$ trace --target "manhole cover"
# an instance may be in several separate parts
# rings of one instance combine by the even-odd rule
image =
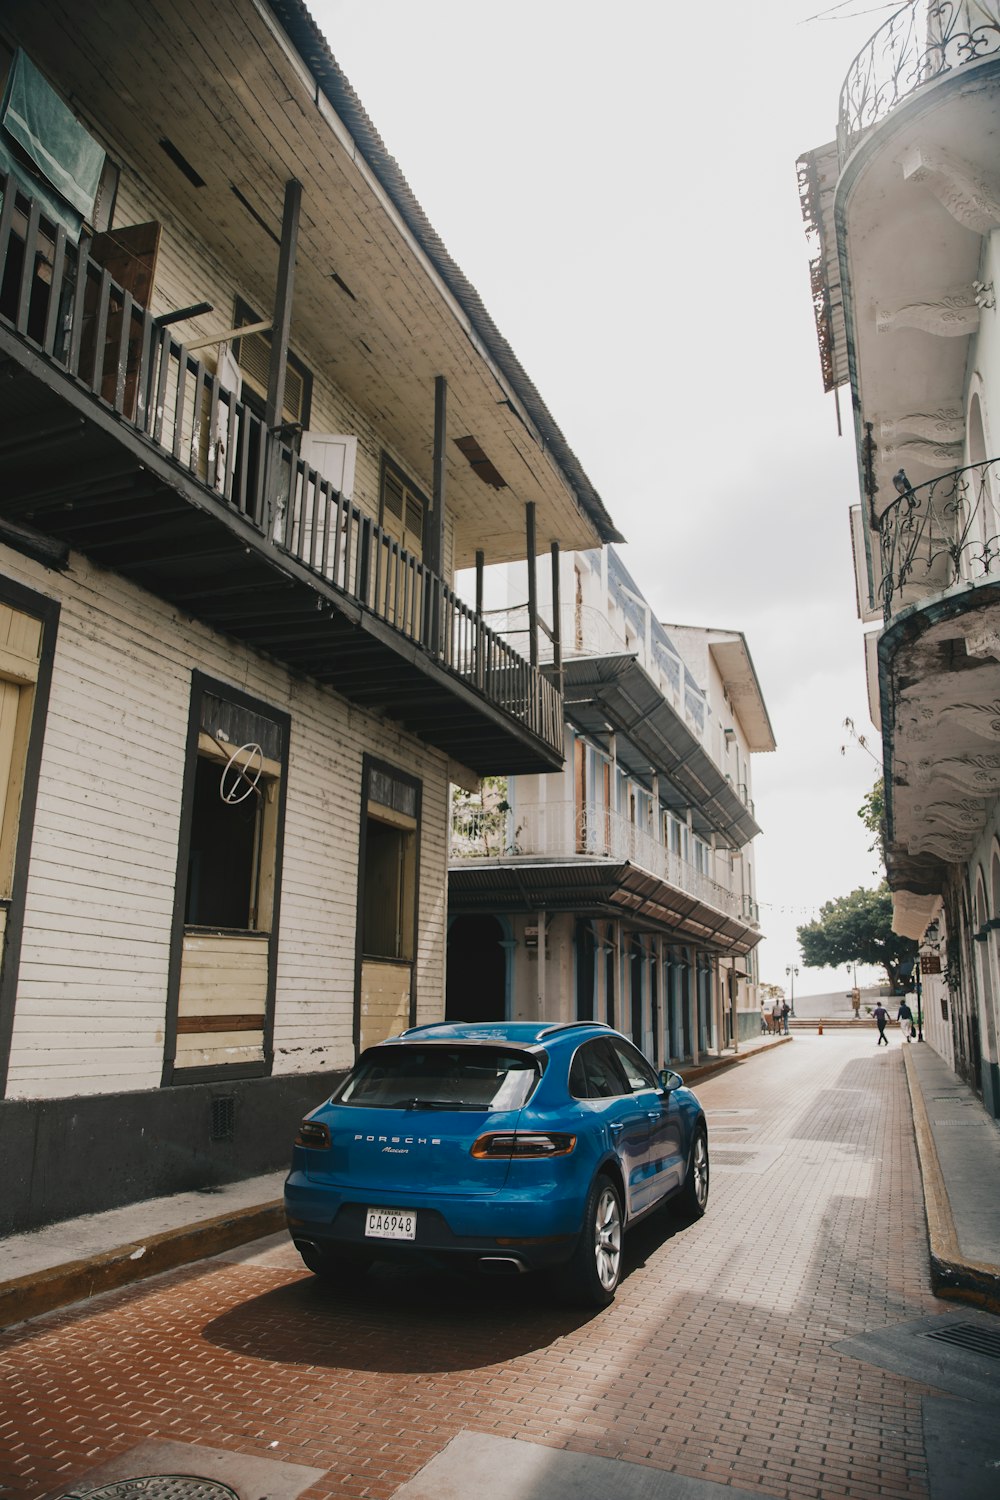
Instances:
[[[927,1332],[926,1337],[952,1344],[970,1351],[995,1359],[1000,1359],[1000,1332],[974,1324],[958,1324]]]
[[[196,1476],[171,1474],[128,1478],[90,1489],[78,1488],[65,1493],[60,1500],[134,1500],[186,1500],[239,1500],[237,1492],[221,1482]]]

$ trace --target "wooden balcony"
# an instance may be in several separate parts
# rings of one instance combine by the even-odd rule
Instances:
[[[559,692],[433,574],[302,460],[91,257],[20,188],[0,175],[0,465],[0,539],[57,567],[70,546],[224,633],[388,717],[480,773],[546,772],[562,765],[562,706]]]

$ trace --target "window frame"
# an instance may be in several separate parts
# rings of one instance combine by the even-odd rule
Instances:
[[[397,542],[407,554],[419,562],[423,562],[425,527],[430,506],[426,494],[392,458],[383,449],[380,462],[378,497],[378,523],[380,530]],[[403,511],[400,528],[401,537],[397,537],[391,527],[386,524],[385,492],[387,478],[390,474],[403,489]],[[421,509],[421,522],[418,551],[407,545],[408,529],[406,523],[407,495],[419,502]]]
[[[161,1087],[194,1082],[270,1076],[273,1065],[273,1039],[284,844],[284,832],[290,746],[291,715],[223,681],[194,669],[191,674],[188,727],[184,756],[184,768],[168,975]],[[204,753],[200,746],[202,701],[209,694],[278,724],[283,738],[274,832],[274,847],[270,926],[242,929],[238,931],[268,937],[267,989],[263,1031],[263,1061],[201,1067],[178,1067],[176,1060],[178,1018],[185,935],[198,924],[187,924],[187,886],[194,812],[197,763]]]
[[[0,1099],[6,1096],[15,1013],[26,900],[28,870],[33,840],[34,823],[61,606],[58,600],[41,595],[5,577],[0,576],[0,603],[41,621],[41,642],[21,779],[19,813],[13,853],[10,896],[3,901],[7,911],[7,922],[0,969]]]
[[[416,978],[420,938],[420,886],[422,843],[422,780],[381,758],[365,753],[362,758],[356,898],[355,973],[353,1036],[356,1058],[361,1052],[361,1003],[364,963],[382,964],[410,970],[408,1025],[416,1025],[417,995]],[[412,935],[412,958],[395,958],[364,954],[364,939],[368,820],[390,822],[371,811],[372,803],[371,790],[373,777],[378,773],[414,791],[414,833],[412,912],[410,919]],[[387,814],[393,811],[376,801],[375,806],[383,806]]]

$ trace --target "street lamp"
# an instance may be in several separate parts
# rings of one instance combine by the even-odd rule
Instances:
[[[788,965],[785,970],[790,982],[790,1012],[793,1017],[795,1016],[794,999],[794,981],[799,972],[799,967]]]

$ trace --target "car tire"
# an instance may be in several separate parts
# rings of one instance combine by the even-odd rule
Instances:
[[[706,1211],[708,1199],[710,1174],[707,1135],[704,1125],[699,1125],[696,1129],[692,1145],[685,1179],[678,1201],[680,1207],[685,1216],[694,1219],[701,1218]]]
[[[619,1189],[610,1177],[602,1173],[595,1178],[589,1190],[582,1229],[573,1255],[559,1276],[568,1301],[591,1307],[605,1307],[612,1301],[621,1278],[623,1221],[622,1202]]]

